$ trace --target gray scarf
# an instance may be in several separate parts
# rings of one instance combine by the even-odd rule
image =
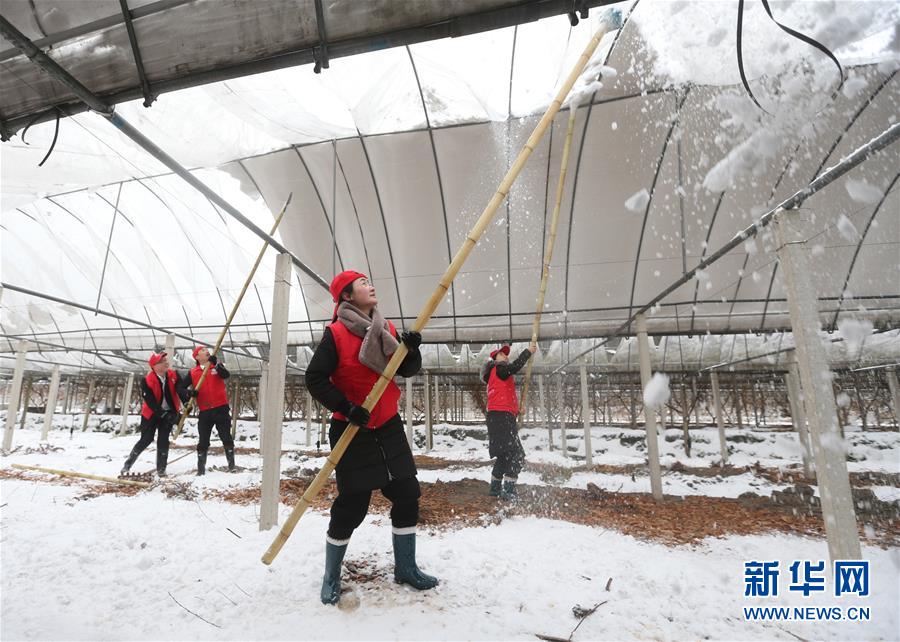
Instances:
[[[387,321],[382,317],[377,308],[373,309],[371,318],[348,302],[344,301],[340,305],[337,312],[337,317],[354,335],[363,338],[358,357],[361,363],[377,373],[382,374],[390,358],[398,348],[399,342],[391,333]]]

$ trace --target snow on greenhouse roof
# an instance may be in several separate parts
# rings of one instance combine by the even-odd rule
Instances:
[[[895,122],[898,7],[895,3],[771,3],[778,19],[824,42],[845,65],[846,82],[833,100],[837,69],[819,53],[789,38],[754,5],[746,9],[743,37],[745,68],[767,114],[757,109],[736,82],[734,8],[728,3],[624,3],[636,9],[617,38],[607,36],[593,60],[606,63],[602,88],[579,107],[541,334],[544,338],[602,337],[768,209]],[[575,27],[563,15],[514,27],[335,59],[321,75],[298,66],[163,94],[149,110],[136,101],[118,105],[117,111],[263,229],[291,191],[295,195],[276,237],[325,280],[342,267],[360,269],[374,278],[384,315],[409,325],[597,25],[599,9]],[[36,167],[54,138],[54,123],[41,123],[2,147],[3,282],[95,307],[108,239],[112,238],[99,308],[211,342],[215,337],[260,245],[258,238],[91,112],[63,119],[55,149],[42,168]],[[900,318],[900,206],[896,185],[899,150],[891,147],[808,200],[797,214],[808,227],[821,320],[827,329],[857,317],[893,327]],[[428,342],[482,342],[529,337],[561,156],[567,113],[560,114],[425,332]],[[790,324],[772,237],[764,231],[667,296],[648,319],[650,331],[659,334],[785,330]],[[2,297],[4,333],[83,348],[148,350],[159,341],[156,332],[6,289]],[[225,345],[266,345],[275,259],[267,256]],[[314,343],[331,313],[330,295],[306,275],[297,272],[291,303],[289,343]],[[2,81],[28,93],[4,60]],[[110,235],[115,202],[120,212]]]

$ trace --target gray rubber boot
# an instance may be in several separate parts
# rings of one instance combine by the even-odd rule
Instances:
[[[347,548],[347,544],[339,545],[326,541],[326,558],[325,571],[321,591],[321,600],[323,604],[335,604],[340,600],[341,590],[341,568],[343,559]]]
[[[424,573],[418,568],[415,558],[415,551],[416,533],[401,534],[393,533],[393,545],[395,561],[394,577],[396,582],[402,584],[408,584],[418,590],[427,590],[435,587],[439,582],[437,578]]]
[[[501,490],[502,480],[492,477],[491,476],[489,495],[493,497],[499,497],[501,494]]]

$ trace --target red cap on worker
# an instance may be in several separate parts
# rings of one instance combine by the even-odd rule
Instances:
[[[196,361],[199,351],[206,348],[206,346],[201,345],[197,345],[193,350],[192,352],[192,356]]]
[[[497,354],[502,352],[504,354],[508,356],[510,353],[510,345],[503,345],[502,347],[495,350],[490,353],[491,359],[495,359]]]
[[[347,286],[357,279],[362,278],[369,278],[364,274],[351,270],[347,270],[340,273],[334,277],[330,285],[329,289],[333,299],[335,306],[332,318],[336,318],[337,313],[337,309],[340,303],[340,294]]]
[[[151,368],[152,367],[159,363],[164,358],[168,355],[165,351],[161,351],[163,352],[155,353],[151,354],[148,361]]]

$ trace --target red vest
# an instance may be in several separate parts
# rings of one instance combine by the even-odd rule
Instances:
[[[155,372],[151,371],[145,377],[145,381],[159,403],[162,403],[163,397],[162,387],[158,378]],[[181,403],[175,389],[176,373],[171,370],[167,370],[166,375],[171,397],[175,404],[174,411],[181,412]],[[141,415],[144,418],[149,420],[153,416],[154,412],[145,401],[142,406]]]
[[[514,377],[510,376],[506,380],[502,380],[497,374],[496,365],[491,370],[489,377],[487,393],[488,397],[487,406],[488,411],[503,411],[512,413],[518,416],[519,408]]]
[[[338,356],[338,366],[329,379],[347,398],[352,404],[361,406],[381,375],[360,363],[358,356],[364,338],[354,335],[340,320],[328,325],[334,339]],[[370,428],[378,428],[398,413],[398,402],[401,394],[398,386],[392,380],[371,412]],[[389,330],[393,336],[397,336],[395,326],[388,320]],[[333,412],[333,418],[346,421],[346,417],[338,412]]]
[[[196,400],[199,410],[203,411],[212,409],[227,405],[228,401],[225,382],[219,375],[215,367],[211,365],[199,390]],[[203,371],[203,366],[197,365],[190,372],[193,387],[196,388]]]

